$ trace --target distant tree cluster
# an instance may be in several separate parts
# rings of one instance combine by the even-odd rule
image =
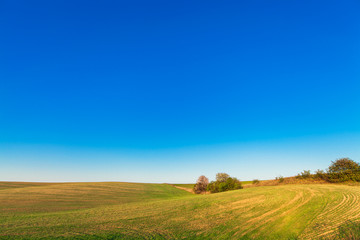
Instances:
[[[240,181],[236,178],[235,177],[231,177],[226,173],[217,173],[216,176],[216,181],[213,181],[209,183],[208,179],[204,176],[200,176],[196,184],[195,184],[193,189],[195,193],[200,194],[198,193],[202,193],[206,191],[213,193],[222,192],[232,190],[241,189],[243,188]],[[206,189],[205,187],[206,184]]]
[[[303,179],[319,179],[334,183],[337,182],[355,181],[360,182],[360,164],[354,161],[349,158],[341,158],[333,161],[326,171],[320,170],[316,170],[315,174],[311,174],[310,170],[305,170],[296,176],[296,178]]]
[[[329,182],[336,183],[340,182],[353,181],[360,182],[360,164],[354,161],[349,158],[342,158],[332,161],[330,166],[325,170],[317,170],[313,175],[310,170],[305,170],[296,176],[296,178],[301,179],[308,179],[323,180]],[[216,181],[209,182],[208,178],[203,175],[199,177],[196,184],[194,185],[193,190],[196,194],[199,194],[207,192],[215,193],[239,189],[243,188],[241,183],[238,179],[234,177],[230,177],[227,173],[216,173]],[[283,176],[280,176],[275,178],[280,182],[278,183],[283,183],[285,179]],[[256,185],[260,183],[259,179],[254,179],[252,184]]]
[[[251,182],[254,184],[255,184],[255,185],[260,183],[261,182],[257,179],[255,179]]]
[[[205,192],[207,191],[213,193],[222,192],[232,190],[241,189],[243,188],[240,181],[236,178],[234,177],[230,177],[228,174],[224,173],[217,173],[216,176],[216,180],[209,183],[209,179],[204,176],[203,175],[198,178],[197,182],[194,186],[193,189],[196,194],[200,194]]]

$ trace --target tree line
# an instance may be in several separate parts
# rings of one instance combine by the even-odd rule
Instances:
[[[317,179],[324,180],[331,183],[347,182],[349,181],[360,182],[360,164],[356,162],[349,158],[342,158],[332,161],[330,166],[325,170],[320,170],[320,169],[316,171],[312,174],[310,170],[305,170],[296,176],[296,178],[301,179]]]
[[[338,183],[342,182],[353,181],[360,182],[360,164],[356,162],[349,158],[342,158],[332,161],[330,166],[325,170],[318,170],[312,174],[310,170],[305,170],[296,176],[294,176],[298,179],[308,179],[323,180],[332,183]],[[231,190],[242,189],[243,187],[241,183],[238,179],[234,177],[230,177],[227,173],[216,173],[216,181],[209,182],[209,179],[203,175],[199,177],[196,183],[193,188],[193,191],[197,194],[208,192],[214,193],[227,191]],[[276,178],[280,183],[284,181],[284,177],[281,176]],[[260,180],[255,179],[252,184],[258,184]]]

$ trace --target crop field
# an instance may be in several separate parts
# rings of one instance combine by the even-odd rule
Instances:
[[[325,184],[282,185],[276,186],[255,187],[215,194],[195,195],[167,184],[118,183],[114,182],[94,183],[9,183],[1,182],[0,187],[0,239],[116,239],[217,239],[325,239],[334,237],[338,228],[349,220],[355,221],[360,219],[360,186]]]

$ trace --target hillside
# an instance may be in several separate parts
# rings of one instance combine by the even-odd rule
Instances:
[[[208,195],[195,195],[166,184],[112,183],[77,183],[43,184],[24,183],[20,184],[2,182],[0,192],[0,239],[24,239],[55,238],[90,239],[151,238],[155,239],[172,238],[188,238],[245,239],[249,238],[268,239],[292,239],[297,238],[304,239],[326,237],[331,237],[336,233],[336,229],[350,219],[355,220],[360,218],[360,188],[355,186],[323,184],[289,185],[248,188],[241,190]]]

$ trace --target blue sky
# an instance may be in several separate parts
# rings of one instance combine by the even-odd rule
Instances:
[[[199,175],[205,174],[211,179],[221,170],[244,180],[273,178],[279,175],[290,176],[304,169],[326,168],[332,159],[348,157],[360,162],[360,21],[358,1],[155,1],[5,1],[0,2],[0,153],[0,180],[37,181],[97,181],[194,182]]]

